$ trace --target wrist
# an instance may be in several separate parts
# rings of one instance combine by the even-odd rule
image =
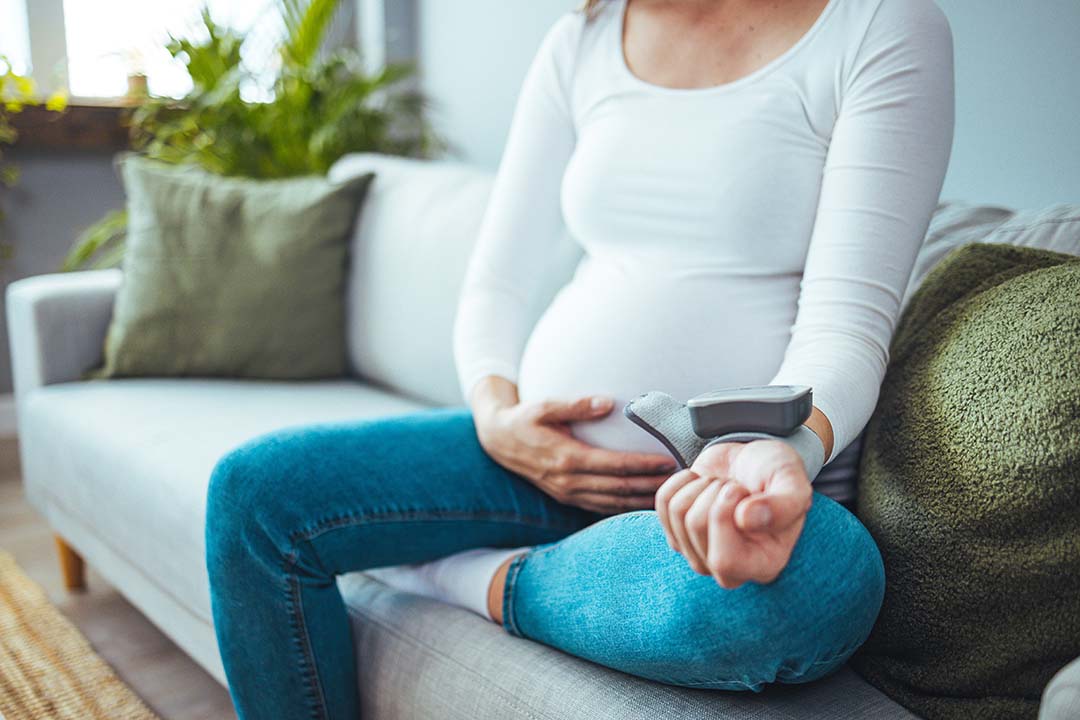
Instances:
[[[827,461],[831,455],[834,442],[834,436],[832,426],[830,421],[818,407],[814,406],[811,411],[810,417],[805,421],[804,425],[814,432],[821,442],[823,447],[825,461]]]
[[[500,410],[518,404],[519,400],[516,385],[506,378],[498,375],[488,375],[477,381],[471,390],[468,399],[470,408],[475,418],[482,421]]]
[[[821,470],[827,457],[823,452],[823,446],[818,436],[805,424],[799,426],[794,433],[784,436],[753,431],[747,432],[733,432],[711,439],[702,450],[702,454],[712,446],[728,443],[745,443],[757,440],[772,440],[782,442],[794,450],[801,460],[808,480],[812,483]]]

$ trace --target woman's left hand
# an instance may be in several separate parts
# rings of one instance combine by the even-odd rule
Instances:
[[[775,440],[758,440],[747,443],[723,443],[711,446],[701,453],[690,468],[675,473],[657,490],[655,507],[670,545],[685,557],[696,573],[713,576],[721,587],[734,590],[748,580],[766,584],[775,579],[786,565],[799,536],[812,501],[812,488],[800,456],[786,443]]]

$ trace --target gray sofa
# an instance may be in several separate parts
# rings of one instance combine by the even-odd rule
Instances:
[[[461,403],[450,351],[450,335],[460,282],[490,186],[490,173],[458,164],[421,162],[375,155],[345,157],[331,172],[336,178],[373,170],[377,174],[354,234],[348,291],[348,340],[353,376],[347,379],[302,383],[193,379],[137,379],[82,382],[80,373],[100,362],[103,340],[122,273],[109,271],[40,276],[13,283],[7,294],[21,450],[27,494],[65,543],[69,585],[80,584],[77,559],[81,556],[212,675],[224,682],[214,637],[203,553],[204,504],[210,469],[227,450],[256,435],[289,425],[400,413],[435,406]],[[365,719],[581,718],[914,718],[847,668],[807,686],[774,686],[759,695],[687,690],[636,679],[508,634],[466,611],[395,591],[359,572],[338,580],[352,619]],[[941,207],[911,287],[952,245],[981,239],[1012,217],[1004,210]],[[565,237],[553,248],[543,290],[533,301],[536,316],[571,273],[580,254]],[[1075,253],[1066,240],[1045,236],[1029,243]]]

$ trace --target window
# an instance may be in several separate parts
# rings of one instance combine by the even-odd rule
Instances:
[[[164,47],[170,35],[194,38],[201,25],[199,19],[200,9],[205,4],[216,22],[240,30],[252,40],[243,47],[247,55],[260,48],[272,48],[274,38],[281,30],[274,0],[175,0],[165,3],[142,0],[64,0],[69,90],[74,97],[106,97],[124,95],[127,91],[129,74],[146,74],[150,92],[155,95],[179,97],[191,90],[190,81],[181,64],[174,60]],[[245,57],[254,67],[271,59]]]
[[[16,71],[32,75],[41,94],[65,88],[74,100],[118,97],[128,94],[128,76],[145,74],[150,94],[180,98],[190,90],[190,81],[180,62],[173,60],[164,47],[169,36],[196,37],[201,28],[200,11],[205,5],[216,22],[236,29],[246,38],[242,50],[245,65],[256,75],[254,83],[240,89],[246,99],[257,100],[269,95],[268,86],[258,76],[264,69],[266,78],[276,75],[276,47],[284,29],[278,8],[281,0],[0,0],[0,54],[7,57]],[[362,24],[368,48],[363,57],[371,70],[379,69],[385,60],[410,60],[411,4],[388,0],[341,0],[341,10],[328,31],[327,46],[332,48],[356,44]],[[392,37],[399,37],[392,48],[389,43]],[[405,22],[404,29],[390,27]]]
[[[246,63],[253,69],[265,67],[272,72],[273,48],[283,29],[275,0],[172,0],[152,3],[145,0],[0,0],[0,53],[8,56],[16,69],[30,70],[40,88],[49,89],[65,85],[73,98],[107,98],[127,95],[129,75],[146,75],[149,92],[155,95],[181,97],[191,89],[190,81],[180,62],[173,59],[164,47],[170,36],[198,38],[201,7],[208,7],[215,21],[238,30],[247,37],[243,50]],[[62,43],[54,30],[62,23],[64,30]],[[258,94],[258,88],[252,88],[249,94]]]
[[[29,38],[24,0],[0,0],[0,54],[6,57],[16,73],[25,74],[30,70],[30,57]]]

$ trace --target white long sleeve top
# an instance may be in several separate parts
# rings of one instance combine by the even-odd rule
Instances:
[[[624,61],[622,29],[626,0],[609,0],[593,20],[568,12],[549,30],[526,76],[459,302],[453,349],[464,397],[479,379],[494,373],[517,383],[521,402],[607,393],[616,399],[616,410],[603,420],[575,423],[572,434],[598,447],[663,453],[663,446],[618,411],[626,401],[648,390],[662,390],[681,400],[717,388],[761,384],[812,385],[814,402],[832,424],[835,439],[830,461],[859,434],[875,407],[905,286],[941,189],[952,143],[954,113],[952,37],[946,18],[932,0],[830,0],[811,29],[784,54],[743,78],[716,87],[683,89],[655,86],[635,76]],[[527,308],[552,246],[564,229],[584,250],[581,262],[533,328]]]

